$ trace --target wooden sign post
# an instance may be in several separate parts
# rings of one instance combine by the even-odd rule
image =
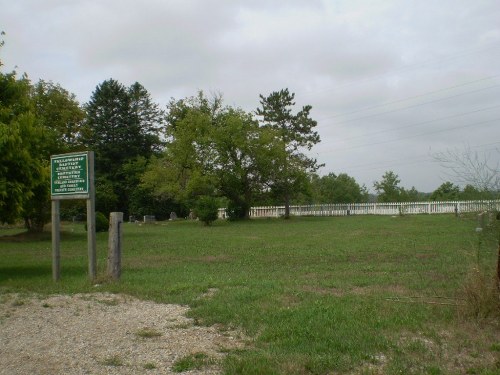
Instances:
[[[94,151],[86,151],[88,152],[70,153],[51,156],[51,188],[52,210],[52,272],[54,281],[60,280],[60,200],[67,199],[86,199],[87,203],[87,234],[89,266],[89,279],[94,280],[97,274],[96,243],[95,212],[95,188],[94,165]]]

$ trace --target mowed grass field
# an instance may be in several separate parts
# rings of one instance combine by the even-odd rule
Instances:
[[[396,217],[369,216],[332,218],[261,219],[235,223],[219,221],[209,228],[191,220],[142,225],[124,223],[123,231],[122,279],[118,282],[106,281],[107,233],[98,233],[99,287],[88,281],[86,235],[82,224],[63,224],[61,240],[61,282],[52,282],[50,230],[39,238],[16,234],[14,230],[0,228],[0,294],[12,292],[45,294],[105,291],[128,294],[154,301],[190,305],[192,318],[200,325],[218,324],[222,329],[239,329],[247,336],[247,349],[229,352],[222,366],[228,374],[500,374],[500,330],[498,314],[480,306],[482,302],[469,291],[491,287],[497,261],[498,225],[479,234],[475,232],[477,221],[474,216],[457,218],[452,215],[423,215]]]

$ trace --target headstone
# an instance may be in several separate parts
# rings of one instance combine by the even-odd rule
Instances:
[[[175,220],[177,219],[177,215],[176,213],[172,211],[170,214],[170,220]]]
[[[477,223],[476,232],[478,232],[478,233],[482,231],[484,227],[485,215],[485,213],[483,212],[477,215],[478,222],[477,220]]]
[[[155,216],[153,215],[144,215],[143,219],[144,221],[144,223],[152,223],[156,221]]]

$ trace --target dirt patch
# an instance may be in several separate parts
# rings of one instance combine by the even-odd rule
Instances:
[[[302,290],[308,292],[316,293],[322,295],[328,295],[332,296],[341,297],[345,295],[346,291],[343,290],[338,288],[332,287],[328,288],[324,287],[314,286],[307,285],[302,287]]]

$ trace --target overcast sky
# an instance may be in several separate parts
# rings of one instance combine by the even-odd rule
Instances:
[[[0,29],[5,32],[5,45],[0,51],[4,72],[14,69],[29,76],[35,82],[39,79],[55,82],[76,95],[82,104],[88,101],[97,85],[112,77],[127,86],[137,81],[149,91],[155,101],[164,107],[171,97],[178,99],[194,95],[199,90],[222,93],[227,104],[253,111],[259,106],[259,95],[286,88],[294,92],[297,105],[312,105],[312,116],[317,122],[322,142],[314,147],[312,155],[326,165],[319,173],[347,173],[373,191],[373,182],[390,170],[398,174],[404,187],[430,193],[449,178],[445,171],[432,157],[435,153],[468,147],[475,152],[488,154],[491,162],[498,161],[500,144],[500,1],[496,0],[322,0],[293,0],[283,1],[261,0],[141,0],[0,0]]]

